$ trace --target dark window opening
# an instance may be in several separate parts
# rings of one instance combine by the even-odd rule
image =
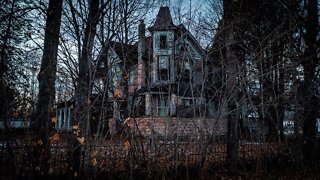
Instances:
[[[159,77],[160,81],[168,81],[169,79],[169,73],[168,69],[160,69],[159,72]]]
[[[165,35],[160,35],[160,49],[166,49],[167,47],[167,39]]]
[[[189,51],[188,50],[188,45],[184,43],[180,43],[182,44],[179,44],[179,50],[183,52]]]
[[[185,69],[181,76],[182,77],[182,81],[188,81],[186,82],[190,81],[191,74],[190,76],[191,72],[192,71]]]

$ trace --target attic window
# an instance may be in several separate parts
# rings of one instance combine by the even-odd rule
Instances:
[[[183,52],[189,51],[188,50],[188,44],[184,43],[180,43],[182,44],[179,44],[179,50]]]
[[[160,35],[160,49],[166,49],[167,47],[167,39],[166,35]]]

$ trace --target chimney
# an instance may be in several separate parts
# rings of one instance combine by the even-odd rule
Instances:
[[[138,48],[138,76],[137,81],[138,89],[145,85],[145,62],[143,59],[145,56],[146,49],[145,40],[145,25],[143,20],[140,20],[138,31],[139,35]]]
[[[139,34],[138,50],[139,55],[138,59],[139,61],[142,60],[143,56],[144,58],[145,50],[145,25],[143,20],[140,20],[138,32]]]

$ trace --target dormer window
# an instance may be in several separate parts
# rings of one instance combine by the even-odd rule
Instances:
[[[167,49],[167,36],[165,35],[160,35],[160,49]]]

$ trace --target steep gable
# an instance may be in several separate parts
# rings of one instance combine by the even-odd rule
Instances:
[[[164,27],[168,27],[173,25],[173,23],[169,8],[170,7],[160,7],[159,11],[154,24],[153,27],[157,28]]]
[[[180,24],[178,27],[177,40],[175,41],[176,47],[176,51],[178,54],[180,50],[187,50],[182,48],[187,48],[183,45],[187,45],[191,48],[188,50],[193,51],[194,51],[198,57],[204,57],[205,55],[205,53],[203,49],[197,41],[193,36],[184,26],[185,25]],[[183,46],[181,46],[182,44]]]
[[[154,31],[155,29],[159,30],[164,29],[162,30],[171,29],[175,29],[176,27],[173,23],[172,18],[171,16],[169,7],[160,7],[159,11],[156,17],[155,24],[154,22],[153,26],[149,27],[149,31]]]

